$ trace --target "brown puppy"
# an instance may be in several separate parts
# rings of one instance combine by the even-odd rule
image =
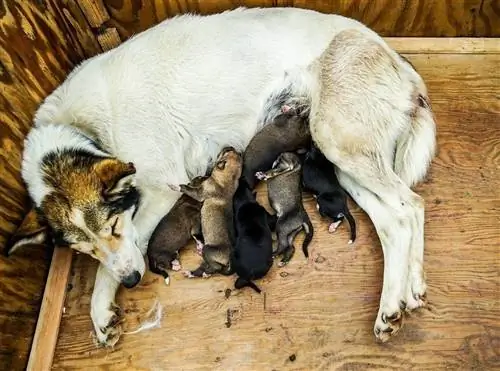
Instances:
[[[308,258],[308,246],[313,238],[314,230],[308,215],[303,206],[302,200],[301,177],[301,164],[299,158],[296,154],[289,152],[285,152],[280,155],[273,164],[272,169],[264,173],[260,172],[255,174],[258,179],[267,181],[268,195],[269,202],[272,208],[276,211],[277,215],[276,231],[278,240],[278,247],[274,254],[277,255],[283,254],[282,259],[279,265],[282,266],[288,263],[294,254],[295,250],[293,242],[297,234],[304,228],[306,235],[302,247],[304,255]]]
[[[187,277],[206,277],[217,272],[229,276],[232,272],[230,257],[234,241],[233,212],[233,197],[238,185],[238,181],[241,175],[242,163],[241,155],[232,147],[226,147],[219,154],[210,176],[199,185],[192,184],[179,186],[178,190],[198,201],[203,203],[201,210],[201,225],[204,241],[204,245],[202,253],[203,261],[196,270],[186,272]]]
[[[186,195],[182,195],[169,212],[169,213],[162,218],[155,229],[149,241],[147,253],[149,261],[149,268],[152,272],[163,276],[167,285],[169,284],[169,277],[167,269],[171,269],[177,271],[181,269],[179,258],[179,250],[186,246],[189,242],[191,238],[195,239],[198,248],[202,244],[201,227],[201,211],[202,203]],[[200,185],[207,177],[195,177],[191,182],[194,186]]]
[[[276,159],[281,153],[286,152],[296,151],[300,149],[306,149],[310,146],[311,136],[310,136],[308,119],[306,112],[283,105],[282,110],[283,113],[276,117],[274,121],[262,128],[252,139],[246,149],[243,156],[243,175],[252,190],[257,182],[255,175],[256,172],[269,170]]]

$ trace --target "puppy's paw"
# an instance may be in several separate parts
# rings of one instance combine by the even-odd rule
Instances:
[[[207,278],[211,277],[211,274],[209,274],[205,272],[203,272],[202,275],[203,278]]]
[[[196,249],[198,254],[201,255],[202,255],[204,244],[202,242],[198,241],[196,241]]]
[[[340,220],[336,222],[334,222],[330,224],[328,229],[329,233],[334,233],[337,229],[339,225],[340,225],[342,221]]]
[[[186,278],[195,278],[195,274],[194,276],[193,273],[190,271],[184,271],[183,274]]]
[[[264,172],[257,172],[256,174],[255,172],[255,177],[260,180],[265,180],[266,178],[266,176]]]
[[[174,191],[179,192],[181,191],[181,189],[179,185],[167,184],[167,185],[170,189]]]
[[[172,259],[171,265],[171,269],[174,271],[180,271],[181,269],[182,268],[180,263],[178,259],[174,259],[173,261]]]
[[[287,105],[283,105],[281,108],[281,112],[284,113],[288,113],[292,108],[291,106]]]

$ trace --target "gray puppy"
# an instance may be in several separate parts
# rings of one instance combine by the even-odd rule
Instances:
[[[177,271],[181,269],[179,258],[179,250],[186,246],[192,237],[196,240],[198,250],[202,245],[203,239],[201,233],[201,211],[202,203],[186,195],[182,195],[169,212],[169,213],[162,218],[155,229],[149,241],[147,253],[149,261],[149,267],[152,272],[163,276],[166,284],[169,284],[169,276],[167,270],[170,269]],[[199,185],[208,177],[196,177],[190,182],[195,185]]]
[[[282,106],[282,113],[275,118],[274,121],[264,127],[252,138],[243,155],[243,169],[242,173],[248,184],[253,189],[257,182],[255,177],[255,173],[269,170],[276,159],[281,153],[309,148],[311,139],[306,111],[302,111],[286,106]]]
[[[289,152],[281,153],[274,163],[271,170],[264,172],[258,172],[255,174],[258,179],[267,181],[268,197],[271,207],[276,211],[277,215],[276,231],[278,240],[278,246],[274,254],[277,255],[283,254],[282,259],[279,265],[282,266],[288,263],[294,254],[295,250],[293,242],[297,234],[303,229],[306,234],[302,248],[305,256],[308,257],[308,247],[313,237],[314,231],[313,227],[308,215],[303,206],[302,200],[301,177],[301,164],[299,158],[296,154]]]
[[[171,188],[176,189],[202,203],[201,212],[201,225],[204,242],[202,253],[203,261],[196,270],[185,272],[187,277],[206,277],[216,273],[227,275],[233,274],[230,259],[231,253],[235,242],[233,218],[233,197],[238,185],[241,174],[242,160],[240,155],[233,147],[226,147],[219,154],[210,176],[199,185],[194,184],[182,185],[178,187],[171,186]]]

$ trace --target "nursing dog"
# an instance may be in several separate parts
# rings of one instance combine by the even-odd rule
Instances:
[[[234,222],[236,241],[232,255],[232,264],[235,273],[239,276],[235,283],[235,288],[240,289],[248,286],[260,293],[260,288],[252,281],[261,278],[266,275],[273,264],[272,229],[274,229],[276,224],[276,216],[268,214],[265,208],[258,203],[245,178],[241,178],[237,189],[233,199]]]
[[[345,217],[349,221],[351,236],[349,244],[353,243],[356,238],[356,226],[355,221],[348,208],[347,199],[347,194],[341,186],[335,173],[335,167],[321,152],[314,144],[305,155],[302,165],[302,182],[305,190],[311,192],[315,197],[318,211],[322,217],[327,217],[333,220],[329,227],[329,232],[333,233]]]
[[[149,268],[152,272],[163,276],[167,285],[170,281],[167,269],[171,269],[177,271],[181,269],[179,258],[179,251],[188,244],[191,239],[195,240],[198,246],[203,240],[201,233],[201,213],[202,203],[184,194],[174,205],[168,214],[164,216],[155,229],[149,241],[147,253],[149,261]],[[208,177],[203,176],[194,178],[190,183],[195,187],[199,186]]]
[[[9,251],[55,236],[58,243],[92,256],[100,262],[90,307],[90,313],[98,342],[113,347],[121,333],[114,297],[121,283],[128,287],[138,285],[145,270],[144,253],[153,230],[181,196],[166,184],[181,184],[206,173],[225,144],[243,152],[255,133],[276,119],[284,105],[292,105],[298,99],[309,104],[310,135],[326,158],[337,166],[339,182],[369,216],[381,237],[385,261],[383,285],[374,331],[377,338],[385,342],[401,328],[403,311],[424,306],[426,288],[423,266],[424,201],[409,188],[424,178],[435,152],[436,143],[435,124],[425,84],[419,74],[374,32],[355,20],[336,15],[295,8],[235,9],[211,16],[185,15],[166,20],[115,48],[81,63],[58,88],[51,92],[36,111],[34,124],[25,141],[22,162],[22,176],[33,204],[32,210],[7,245]]]
[[[300,231],[304,230],[306,235],[302,247],[303,252],[306,257],[309,257],[308,248],[314,234],[314,229],[308,215],[303,206],[302,200],[301,177],[301,166],[299,158],[296,154],[289,152],[285,152],[278,156],[271,169],[266,172],[257,172],[256,177],[267,182],[268,197],[271,207],[276,211],[277,215],[276,229],[278,244],[275,255],[283,255],[279,265],[283,266],[289,262],[294,255],[295,249],[293,242],[296,236]]]
[[[182,184],[177,188],[184,194],[202,203],[201,212],[201,228],[204,241],[202,252],[203,261],[197,269],[185,272],[187,277],[207,277],[218,272],[227,276],[233,273],[231,265],[231,254],[235,242],[233,218],[233,196],[238,186],[238,180],[241,175],[242,160],[240,155],[233,147],[226,147],[220,152],[210,176],[200,183],[191,183],[187,185]],[[177,187],[172,186],[175,190]]]
[[[260,171],[265,171],[269,170],[276,159],[283,152],[299,150],[305,147],[309,144],[311,136],[309,131],[308,112],[299,108],[295,109],[288,106],[284,106],[280,115],[256,134],[252,139],[246,149],[243,156],[243,175],[251,188],[254,188],[257,181],[255,174]]]

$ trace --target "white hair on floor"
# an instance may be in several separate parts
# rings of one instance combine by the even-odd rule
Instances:
[[[161,328],[161,321],[163,310],[162,305],[157,298],[154,304],[151,309],[147,312],[146,317],[147,319],[136,329],[132,331],[124,332],[125,335],[131,334],[135,334],[143,331],[155,328]]]

